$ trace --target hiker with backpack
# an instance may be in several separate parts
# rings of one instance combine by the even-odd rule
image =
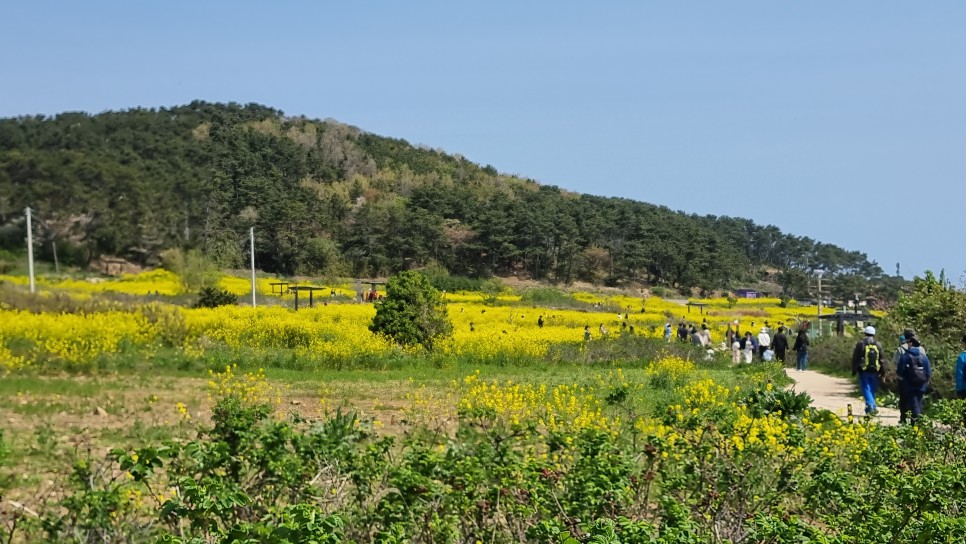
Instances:
[[[931,364],[926,354],[922,350],[917,338],[906,339],[909,346],[905,353],[900,357],[896,371],[897,375],[901,377],[900,388],[901,396],[905,397],[906,403],[900,403],[900,422],[906,422],[908,413],[911,412],[911,419],[914,424],[921,417],[923,405],[923,397],[928,387],[932,374]]]
[[[867,416],[877,415],[878,411],[875,397],[880,379],[884,372],[883,361],[883,347],[875,338],[876,331],[874,327],[868,325],[864,330],[865,338],[856,344],[852,359],[852,375],[859,375],[859,383],[865,402],[865,412]]]
[[[907,353],[911,346],[913,341],[917,342],[920,353],[924,355],[927,354],[925,346],[918,342],[915,330],[907,327],[899,337],[899,345],[893,355],[893,365],[898,369],[899,362],[902,356]],[[910,398],[906,393],[913,388],[903,387],[904,377],[897,373],[899,400],[899,408],[901,416],[899,421],[900,425],[906,423],[906,416],[910,410]]]

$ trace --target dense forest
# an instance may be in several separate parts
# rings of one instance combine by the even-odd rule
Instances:
[[[174,247],[199,248],[220,266],[237,267],[246,262],[248,227],[256,228],[256,264],[262,270],[287,274],[375,276],[425,266],[441,267],[453,274],[476,277],[515,274],[562,284],[577,280],[611,285],[654,284],[687,291],[735,287],[770,277],[792,296],[807,296],[810,275],[820,269],[831,279],[832,295],[850,299],[854,293],[890,298],[900,280],[887,275],[863,253],[792,235],[739,218],[690,215],[647,203],[577,194],[498,172],[495,167],[477,165],[460,156],[409,144],[404,140],[378,136],[341,123],[286,116],[280,111],[260,105],[219,104],[197,101],[185,106],[100,113],[65,113],[54,116],[28,116],[0,120],[0,247],[22,248],[24,234],[23,207],[35,210],[35,234],[40,257],[49,256],[54,241],[61,259],[81,266],[100,255],[119,256],[145,264],[156,263],[161,250]]]

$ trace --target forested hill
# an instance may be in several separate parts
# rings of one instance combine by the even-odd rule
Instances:
[[[456,274],[473,276],[514,273],[556,282],[579,280],[612,283],[636,282],[680,288],[721,288],[759,279],[764,269],[783,270],[779,277],[793,295],[805,291],[805,272],[820,269],[838,277],[843,293],[873,290],[865,282],[889,282],[866,255],[735,218],[689,215],[647,203],[577,194],[498,172],[494,167],[477,165],[464,158],[366,132],[337,122],[284,116],[281,111],[258,105],[216,104],[197,101],[185,106],[100,113],[65,113],[52,117],[23,117],[0,120],[0,245],[21,248],[24,234],[22,211],[28,205],[35,210],[37,238],[42,257],[55,240],[61,257],[81,264],[99,255],[115,255],[146,263],[155,262],[162,249],[176,247],[200,248],[224,267],[239,266],[246,261],[248,227],[256,228],[256,260],[260,269],[288,274],[338,274],[370,276],[436,263]]]

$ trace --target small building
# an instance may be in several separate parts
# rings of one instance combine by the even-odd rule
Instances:
[[[736,298],[740,298],[755,299],[760,297],[759,291],[752,289],[744,289],[734,289],[734,294]]]

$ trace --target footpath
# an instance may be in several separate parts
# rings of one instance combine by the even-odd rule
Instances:
[[[812,405],[817,408],[827,409],[843,418],[847,418],[848,406],[851,403],[853,415],[856,419],[864,418],[864,409],[865,403],[857,389],[857,379],[848,379],[830,376],[809,370],[801,372],[786,367],[786,374],[795,382],[794,389],[799,392],[807,392],[813,400]],[[877,420],[884,425],[898,425],[899,413],[897,409],[879,406]]]

